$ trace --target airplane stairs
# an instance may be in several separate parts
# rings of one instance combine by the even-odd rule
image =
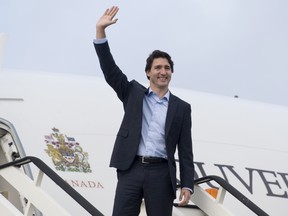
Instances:
[[[89,214],[96,216],[102,216],[103,214],[99,211],[67,183],[42,161],[35,157],[25,157],[6,164],[0,165],[0,176],[6,180],[9,184],[19,192],[26,202],[23,213],[18,209],[8,200],[9,192],[6,190],[6,199],[3,191],[0,197],[0,209],[1,215],[10,216],[22,216],[42,215],[41,213],[45,215],[70,215],[67,211],[47,195],[40,187],[43,176],[45,174],[49,177],[60,187],[85,209]],[[226,192],[230,192],[234,196],[248,208],[257,215],[262,216],[269,216],[267,214],[233,187],[221,178],[216,176],[208,176],[195,180],[195,191],[190,200],[196,205],[185,207],[178,207],[176,203],[173,210],[173,215],[178,216],[185,216],[189,215],[198,216],[233,216],[234,214],[223,205],[223,202]],[[205,183],[212,180],[216,181],[221,187],[215,199],[201,187],[200,184]],[[25,173],[21,171],[21,167],[28,163],[32,163],[39,168],[39,173],[35,181],[32,181]],[[144,209],[140,215],[145,215],[145,211]],[[37,211],[41,212],[37,214]]]
[[[175,215],[180,216],[188,215],[199,216],[232,216],[234,215],[231,210],[227,209],[224,205],[224,200],[226,193],[230,193],[234,198],[240,202],[247,208],[251,211],[253,215],[264,216],[270,216],[261,209],[254,203],[245,196],[235,188],[223,179],[217,176],[207,176],[195,180],[194,193],[191,197],[191,201],[195,204],[193,205],[189,205],[186,207],[177,207],[178,204],[174,205],[179,212],[180,213]],[[199,186],[204,183],[211,182],[209,181],[213,181],[220,185],[218,189],[211,190],[214,191],[218,191],[215,193],[210,193],[206,190]],[[197,214],[193,214],[189,213],[191,208],[198,209]]]
[[[41,188],[41,184],[45,175],[61,189],[79,204],[88,213],[94,216],[102,216],[103,214],[98,210],[48,166],[42,161],[35,157],[26,157],[21,147],[21,143],[12,124],[5,120],[0,118],[0,213],[4,216],[53,216],[58,215],[67,216],[72,215],[52,198]],[[173,216],[186,216],[190,215],[197,216],[233,216],[234,214],[224,206],[224,200],[226,193],[230,194],[246,207],[259,216],[269,216],[265,212],[223,179],[216,176],[208,176],[195,180],[194,194],[191,197],[192,204],[185,207],[179,207],[175,202],[173,210]],[[200,185],[214,180],[219,186],[217,195],[212,196]],[[38,169],[38,173],[34,180],[31,173],[32,164],[34,168]],[[146,215],[143,203],[140,216]]]
[[[1,177],[5,179],[14,189],[18,191],[21,196],[26,200],[23,206],[23,211],[21,211],[12,203],[8,201],[10,200],[4,198],[4,196],[0,196],[0,212],[7,216],[22,216],[47,215],[56,216],[54,215],[68,216],[72,215],[69,213],[42,190],[40,186],[44,175],[45,174],[51,179],[89,213],[96,216],[102,216],[104,215],[100,212],[80,194],[68,184],[49,167],[45,163],[39,159],[35,157],[25,157],[6,164],[0,165],[0,173]],[[39,168],[39,172],[37,177],[34,182],[26,175],[20,169],[23,165],[28,163],[32,163]],[[9,198],[9,191],[6,191],[6,196],[7,194]]]

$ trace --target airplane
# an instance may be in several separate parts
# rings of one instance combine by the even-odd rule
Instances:
[[[109,167],[109,162],[115,137],[123,114],[122,105],[103,78],[91,75],[48,73],[40,71],[10,70],[5,68],[0,71],[0,189],[0,210],[8,215],[111,215],[115,188],[117,180],[115,170]],[[288,134],[285,127],[288,123],[288,107],[258,102],[237,98],[233,98],[172,87],[171,91],[192,105],[192,127],[195,170],[195,192],[188,207],[178,207],[176,199],[172,215],[277,215],[287,212],[288,186],[288,174],[287,170],[288,158]],[[0,34],[0,64],[3,59],[6,35]],[[140,215],[146,215],[144,203]]]

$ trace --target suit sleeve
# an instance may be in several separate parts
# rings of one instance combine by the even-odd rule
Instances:
[[[178,154],[180,165],[180,174],[181,188],[186,187],[191,189],[194,190],[194,165],[193,160],[192,139],[192,135],[191,130],[192,126],[191,113],[191,106],[187,104],[187,108],[185,110],[180,138],[178,145]]]
[[[100,66],[104,75],[106,81],[114,90],[117,94],[118,97],[122,102],[124,99],[127,95],[129,86],[129,82],[126,76],[120,69],[116,64],[112,55],[110,51],[110,47],[107,41],[104,43],[98,44],[94,43],[95,50],[99,60]]]

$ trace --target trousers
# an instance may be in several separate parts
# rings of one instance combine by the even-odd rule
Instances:
[[[113,216],[139,216],[142,200],[144,199],[145,204],[145,208],[148,216],[172,216],[172,212],[174,196],[173,189],[169,172],[168,166],[168,162],[154,163],[142,163],[138,160],[135,160],[132,166],[128,170],[122,171],[117,169],[117,176],[118,180],[114,202],[113,212]]]

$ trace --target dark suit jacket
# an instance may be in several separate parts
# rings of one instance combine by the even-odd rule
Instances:
[[[114,167],[120,170],[127,170],[132,164],[135,159],[140,141],[141,136],[142,118],[142,112],[143,98],[148,89],[146,88],[134,80],[130,81],[127,78],[118,67],[115,62],[109,48],[108,42],[101,44],[94,44],[99,60],[102,71],[108,84],[112,87],[123,104],[125,113],[115,142],[110,164],[110,166]],[[168,160],[170,174],[173,187],[176,196],[176,165],[174,155],[177,145],[180,164],[180,173],[181,187],[187,187],[193,190],[194,182],[194,170],[192,149],[191,128],[191,106],[171,93],[170,95],[165,128],[165,136]]]

